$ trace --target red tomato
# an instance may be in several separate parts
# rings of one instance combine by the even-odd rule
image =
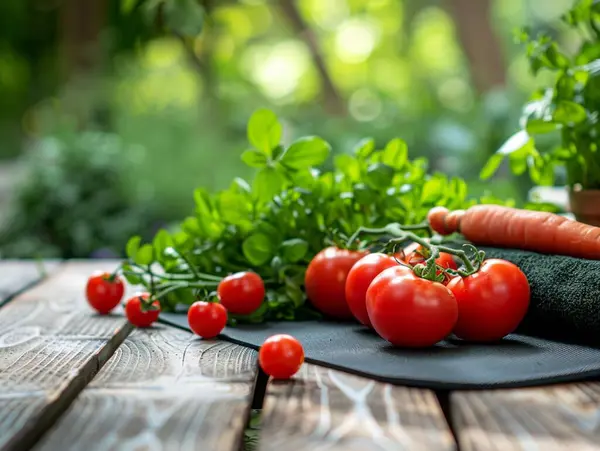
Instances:
[[[245,271],[232,274],[222,279],[217,288],[217,294],[221,303],[231,314],[247,315],[252,313],[259,308],[263,301],[265,296],[265,287],[262,279],[257,273]]]
[[[409,347],[426,347],[431,346],[445,338],[451,333],[458,317],[458,308],[456,300],[451,292],[442,284],[417,277],[413,272],[402,266],[387,268],[374,279],[367,291],[366,300],[367,311],[374,329],[381,337],[396,346]]]
[[[88,280],[86,287],[86,297],[90,305],[101,314],[107,314],[111,311],[118,305],[122,298],[124,293],[124,284],[122,279],[118,276],[111,280],[111,274],[104,272],[99,272],[92,275]]]
[[[353,315],[346,301],[345,294],[345,287],[347,275],[354,264],[369,252],[363,251],[353,251],[341,249],[334,247],[329,247],[324,249],[315,256],[308,266],[305,276],[305,289],[308,298],[316,309],[328,316],[339,319],[352,319]]]
[[[361,258],[351,269],[348,274],[345,286],[345,296],[348,306],[356,319],[366,326],[371,327],[371,323],[368,316],[366,308],[366,293],[369,286],[373,279],[384,270],[390,267],[399,265],[399,263],[392,257],[382,253],[373,253]]]
[[[487,342],[499,340],[515,330],[524,317],[528,309],[530,300],[530,289],[528,281],[525,275],[517,266],[510,262],[498,259],[490,259],[483,262],[478,272],[464,278],[455,276],[447,285],[458,301],[459,318],[454,330],[455,335],[466,340]]]
[[[142,301],[146,302],[149,297],[149,293],[142,293],[144,294],[134,296],[126,301],[125,311],[128,321],[136,327],[145,328],[151,326],[158,318],[160,311],[160,304],[157,299],[152,303],[153,309],[151,310],[142,311]]]
[[[295,338],[289,335],[283,334],[279,334],[267,338],[259,350],[259,363],[264,372],[268,375],[276,379],[288,379],[297,373],[304,361],[304,351],[300,342]]]
[[[188,324],[193,332],[203,338],[209,339],[215,337],[220,334],[225,327],[227,322],[227,311],[225,307],[218,303],[211,303],[203,301],[197,301],[192,304],[188,310]]]

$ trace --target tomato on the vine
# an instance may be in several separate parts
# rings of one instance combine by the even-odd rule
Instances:
[[[148,327],[158,320],[160,309],[160,304],[158,300],[153,301],[150,309],[143,310],[143,303],[147,302],[149,298],[149,293],[144,293],[133,296],[126,301],[125,309],[126,317],[130,323],[137,327],[143,328]]]
[[[466,340],[485,342],[496,341],[513,332],[524,318],[528,309],[530,300],[530,287],[526,276],[516,265],[505,260],[495,259],[489,259],[484,261],[478,271],[466,277],[455,277],[448,283],[447,288],[455,295],[458,305],[459,317],[453,333],[458,337]]]
[[[373,253],[365,256],[358,261],[350,270],[348,274],[345,286],[345,295],[348,306],[356,319],[366,326],[371,327],[371,325],[366,308],[366,292],[373,279],[384,270],[390,267],[399,265],[395,258],[382,253]]]
[[[367,311],[374,330],[383,338],[396,346],[409,347],[424,347],[431,346],[447,337],[451,332],[456,323],[458,316],[458,308],[456,299],[448,288],[440,283],[417,277],[413,272],[402,266],[387,268],[375,278],[367,290],[366,299]]]
[[[288,379],[297,373],[304,361],[304,351],[300,342],[295,338],[286,334],[277,334],[266,339],[259,351],[259,363],[264,372],[268,375],[276,379]]]
[[[308,299],[317,310],[330,317],[338,319],[352,319],[353,315],[346,301],[345,288],[347,276],[354,264],[368,253],[367,251],[357,251],[328,247],[319,252],[308,265],[305,276],[305,288]]]
[[[89,305],[101,314],[107,314],[117,306],[123,297],[125,287],[122,279],[118,276],[114,276],[106,272],[96,272],[88,280],[86,286],[86,297]]]
[[[227,322],[227,311],[225,307],[219,303],[200,301],[195,301],[190,307],[187,314],[189,327],[193,332],[203,338],[209,339],[215,337],[220,334],[225,327]]]
[[[252,313],[260,307],[265,297],[265,288],[263,280],[257,273],[249,271],[245,271],[229,275],[222,279],[217,288],[217,294],[220,302],[231,314],[247,315]]]
[[[414,266],[418,264],[424,264],[426,259],[426,255],[427,250],[424,250],[422,246],[418,245],[406,254],[405,261],[408,265]],[[457,270],[458,267],[452,255],[448,253],[444,252],[440,252],[439,256],[435,260],[436,264],[443,268]],[[451,278],[450,276],[446,274],[446,277],[443,283],[447,284]],[[443,270],[438,270],[436,274],[441,274]]]

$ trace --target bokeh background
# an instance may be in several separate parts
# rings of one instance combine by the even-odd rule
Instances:
[[[513,40],[513,30],[526,24],[534,31],[543,30],[558,38],[567,50],[576,46],[578,37],[565,30],[556,19],[573,3],[569,0],[61,0],[1,0],[0,5],[0,257],[85,257],[118,255],[131,233],[151,234],[157,228],[186,216],[193,206],[192,190],[200,185],[215,189],[226,187],[234,177],[251,175],[239,158],[246,145],[245,123],[254,109],[266,107],[276,112],[285,124],[286,135],[318,134],[330,142],[336,153],[349,151],[362,137],[374,137],[379,144],[398,136],[408,142],[411,157],[426,156],[432,169],[466,178],[473,196],[487,188],[477,177],[485,161],[517,127],[522,104],[543,79],[531,75],[522,45]],[[506,169],[493,179],[494,195],[524,200],[530,186],[526,176],[516,178]]]

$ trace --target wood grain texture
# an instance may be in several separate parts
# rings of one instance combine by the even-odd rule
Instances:
[[[117,262],[97,261],[88,263],[74,262],[64,264],[48,279],[19,295],[0,309],[0,450],[22,449],[30,447],[67,407],[130,332],[131,328],[123,316],[97,316],[87,305],[84,295],[86,280],[95,269],[113,270]]]
[[[21,292],[27,288],[40,281],[48,275],[52,274],[57,269],[59,261],[46,261],[39,263],[29,260],[0,260],[0,306],[15,295]]]
[[[451,408],[453,425],[462,451],[585,451],[600,450],[600,383],[584,383],[577,384],[551,386],[542,388],[520,389],[474,392],[456,392],[451,395]]]
[[[455,450],[455,443],[436,398],[432,391],[394,386],[312,365],[305,364],[292,383],[283,383],[270,380],[264,404],[262,427],[259,445],[259,450],[344,450],[348,451],[387,450]]]
[[[225,451],[238,450],[250,404],[256,365],[256,352],[248,348],[224,342],[202,340],[187,332],[161,325],[149,330],[135,330],[117,350],[110,360],[62,418],[35,449],[46,451],[71,449],[100,450],[206,450]]]

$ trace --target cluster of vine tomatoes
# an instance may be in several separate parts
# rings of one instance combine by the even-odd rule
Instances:
[[[190,329],[199,336],[206,339],[214,338],[222,332],[227,323],[229,313],[243,315],[251,314],[260,307],[265,297],[265,287],[262,278],[254,272],[245,271],[229,275],[220,281],[217,288],[218,302],[197,301],[190,306],[187,316]],[[266,339],[259,351],[259,364],[265,373],[275,378],[284,379],[292,377],[300,368],[304,361],[304,351],[300,342],[294,337],[284,334],[277,334]],[[118,306],[125,292],[125,286],[122,278],[116,274],[101,272],[92,275],[88,280],[86,287],[86,297],[90,306],[100,314],[108,314]],[[149,293],[138,293],[125,301],[125,313],[128,320],[134,326],[143,328],[149,327],[158,320],[160,312],[160,304],[158,300],[151,300]]]
[[[515,330],[526,314],[529,305],[530,289],[526,276],[517,266],[505,260],[495,259],[485,260],[476,272],[465,277],[448,275],[443,269],[458,269],[452,255],[442,252],[436,260],[439,274],[444,273],[444,282],[433,281],[417,276],[412,267],[425,263],[427,250],[419,246],[411,246],[402,253],[402,258],[381,253],[370,253],[329,247],[317,254],[307,267],[305,283],[307,296],[315,308],[329,317],[344,320],[354,318],[364,325],[373,329],[383,338],[395,346],[410,347],[424,347],[431,346],[446,338],[452,333],[459,338],[470,341],[483,342],[499,340]]]

